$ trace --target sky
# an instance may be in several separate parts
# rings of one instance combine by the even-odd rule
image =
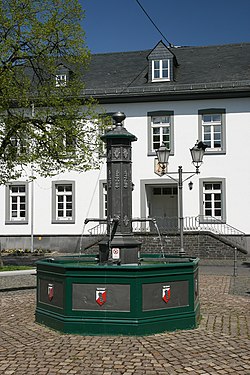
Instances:
[[[167,40],[175,46],[196,46],[226,44],[246,42],[250,42],[250,0],[138,0]],[[138,4],[136,0],[79,0],[85,12],[85,18],[83,22],[83,28],[86,34],[86,44],[92,53],[120,52],[152,49],[160,40],[166,41],[149,20]]]

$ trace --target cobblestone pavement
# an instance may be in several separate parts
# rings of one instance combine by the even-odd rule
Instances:
[[[1,302],[0,319],[0,375],[74,374],[89,375],[165,375],[169,374],[214,375],[232,374],[245,375],[250,375],[250,342],[249,338],[250,326],[250,296],[231,294],[233,278],[227,275],[211,275],[201,274],[200,279],[200,293],[202,320],[199,328],[194,330],[170,332],[143,337],[119,336],[92,336],[64,335],[34,323],[35,299],[35,290],[19,291],[0,293]]]

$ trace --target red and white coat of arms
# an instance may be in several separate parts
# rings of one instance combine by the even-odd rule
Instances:
[[[53,298],[54,294],[54,284],[48,284],[48,296],[50,302]]]
[[[163,286],[162,289],[162,298],[165,303],[168,303],[170,299],[171,294],[170,290],[170,286],[169,285],[167,286]]]
[[[107,298],[107,293],[106,288],[97,288],[96,291],[96,302],[101,306],[106,302]]]

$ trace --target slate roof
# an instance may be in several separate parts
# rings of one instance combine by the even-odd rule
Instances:
[[[168,49],[175,55],[178,64],[175,69],[174,77],[174,81],[170,82],[148,82],[148,75],[149,64],[147,58],[152,50],[127,52],[99,54],[92,55],[92,59],[88,70],[84,73],[83,77],[86,89],[84,94],[96,97],[100,100],[106,101],[111,99],[119,101],[126,99],[129,100],[133,97],[139,100],[147,99],[159,100],[162,96],[175,99],[184,97],[188,95],[198,95],[212,97],[212,95],[243,96],[248,96],[250,93],[250,43],[244,43],[240,44],[233,44],[213,46],[197,47],[173,47]]]

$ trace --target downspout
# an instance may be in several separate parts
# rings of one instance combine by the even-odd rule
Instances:
[[[33,174],[34,176],[33,169],[33,163],[31,166],[31,179],[32,177],[31,184],[31,237],[30,250],[32,254],[34,251],[34,185]],[[34,118],[35,112],[35,107],[33,102],[31,105],[31,117]]]

